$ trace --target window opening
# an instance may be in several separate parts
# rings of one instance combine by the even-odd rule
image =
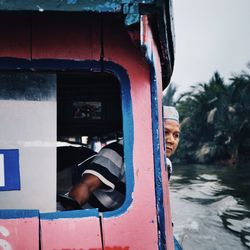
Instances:
[[[82,175],[85,171],[89,174],[96,173],[97,169],[89,169],[90,164],[102,148],[109,144],[111,148],[115,151],[112,142],[118,141],[122,139],[122,124],[121,97],[120,82],[112,75],[107,73],[85,72],[84,73],[70,72],[57,74],[57,167],[57,211],[64,211],[65,209],[74,209],[97,207],[101,211],[108,211],[116,209],[122,205],[121,201],[125,199],[125,177],[124,168],[119,170],[115,167],[107,170],[111,172],[111,176],[107,176],[102,172],[98,173],[101,177],[102,183],[100,187],[92,194],[89,200],[85,205],[80,207],[76,202],[67,196],[72,187],[81,181]],[[112,204],[105,204],[105,196],[109,196],[109,199],[114,199]],[[110,196],[111,187],[115,182],[114,194]],[[123,148],[121,149],[122,160],[123,162]]]
[[[66,194],[72,186],[79,181],[85,168],[105,145],[112,145],[112,142],[119,141],[123,137],[120,82],[111,73],[79,72],[67,71],[69,72],[1,72],[1,83],[0,97],[1,107],[1,129],[6,132],[1,134],[2,148],[16,148],[19,152],[20,163],[21,189],[10,192],[0,192],[2,201],[0,209],[38,209],[42,212],[64,210],[55,206],[59,203],[55,200],[56,194]],[[119,208],[125,198],[126,189],[124,167],[119,174],[113,188],[118,192],[123,194],[122,202],[113,197],[113,205],[107,209],[99,206],[98,200],[93,206],[101,209],[98,211],[110,211]],[[102,191],[107,191],[111,187],[107,183],[101,186]],[[123,147],[121,154],[123,162]]]

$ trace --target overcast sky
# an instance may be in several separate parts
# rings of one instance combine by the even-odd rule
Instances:
[[[250,0],[173,0],[174,19],[176,40],[175,66],[173,75],[171,81],[177,85],[177,92],[180,93],[187,91],[189,86],[202,82],[207,82],[212,76],[216,69],[226,81],[234,73],[238,73],[243,70],[247,70],[246,64],[250,61]]]

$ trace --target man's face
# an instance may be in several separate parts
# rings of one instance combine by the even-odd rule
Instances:
[[[173,155],[177,147],[179,142],[180,130],[180,126],[178,122],[174,120],[166,119],[168,120],[164,120],[165,137],[166,143],[166,155],[168,158]]]

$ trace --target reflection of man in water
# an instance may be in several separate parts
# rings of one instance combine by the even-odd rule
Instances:
[[[121,206],[124,200],[125,196],[125,175],[124,168],[123,145],[123,140],[112,143],[108,145],[101,149],[101,150],[89,165],[84,169],[80,182],[73,187],[69,192],[69,196],[73,199],[83,208],[93,208],[91,207],[99,208],[100,211],[108,211],[116,209]],[[73,209],[69,206],[65,206],[66,209]]]
[[[169,158],[174,154],[178,146],[180,134],[180,131],[179,116],[178,112],[174,107],[170,106],[164,106],[163,108],[164,116],[163,114],[164,122],[165,138],[166,148],[167,164],[169,176],[169,179],[172,172],[172,164]]]

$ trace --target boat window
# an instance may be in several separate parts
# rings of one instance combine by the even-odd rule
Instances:
[[[106,73],[100,73],[86,72],[84,73],[61,73],[57,75],[57,137],[58,141],[57,154],[57,210],[64,210],[65,202],[68,203],[64,199],[71,187],[79,182],[83,173],[102,147],[113,142],[122,139],[122,128],[121,94],[119,81],[113,75]],[[88,203],[87,208],[98,206],[99,203],[94,201],[96,198],[90,199],[90,203]],[[103,210],[102,206],[98,208]]]
[[[56,202],[58,194],[65,194],[69,191],[70,187],[78,182],[84,169],[100,150],[104,146],[123,137],[120,81],[110,73],[82,72],[19,72],[0,72],[0,112],[1,120],[0,129],[5,132],[0,135],[1,146],[0,151],[0,170],[6,170],[5,161],[10,156],[6,149],[14,150],[17,163],[16,169],[17,173],[16,185],[7,188],[6,176],[1,173],[0,178],[0,209],[38,209],[42,212],[54,211],[62,209]],[[13,181],[14,170],[10,171],[11,176]]]

